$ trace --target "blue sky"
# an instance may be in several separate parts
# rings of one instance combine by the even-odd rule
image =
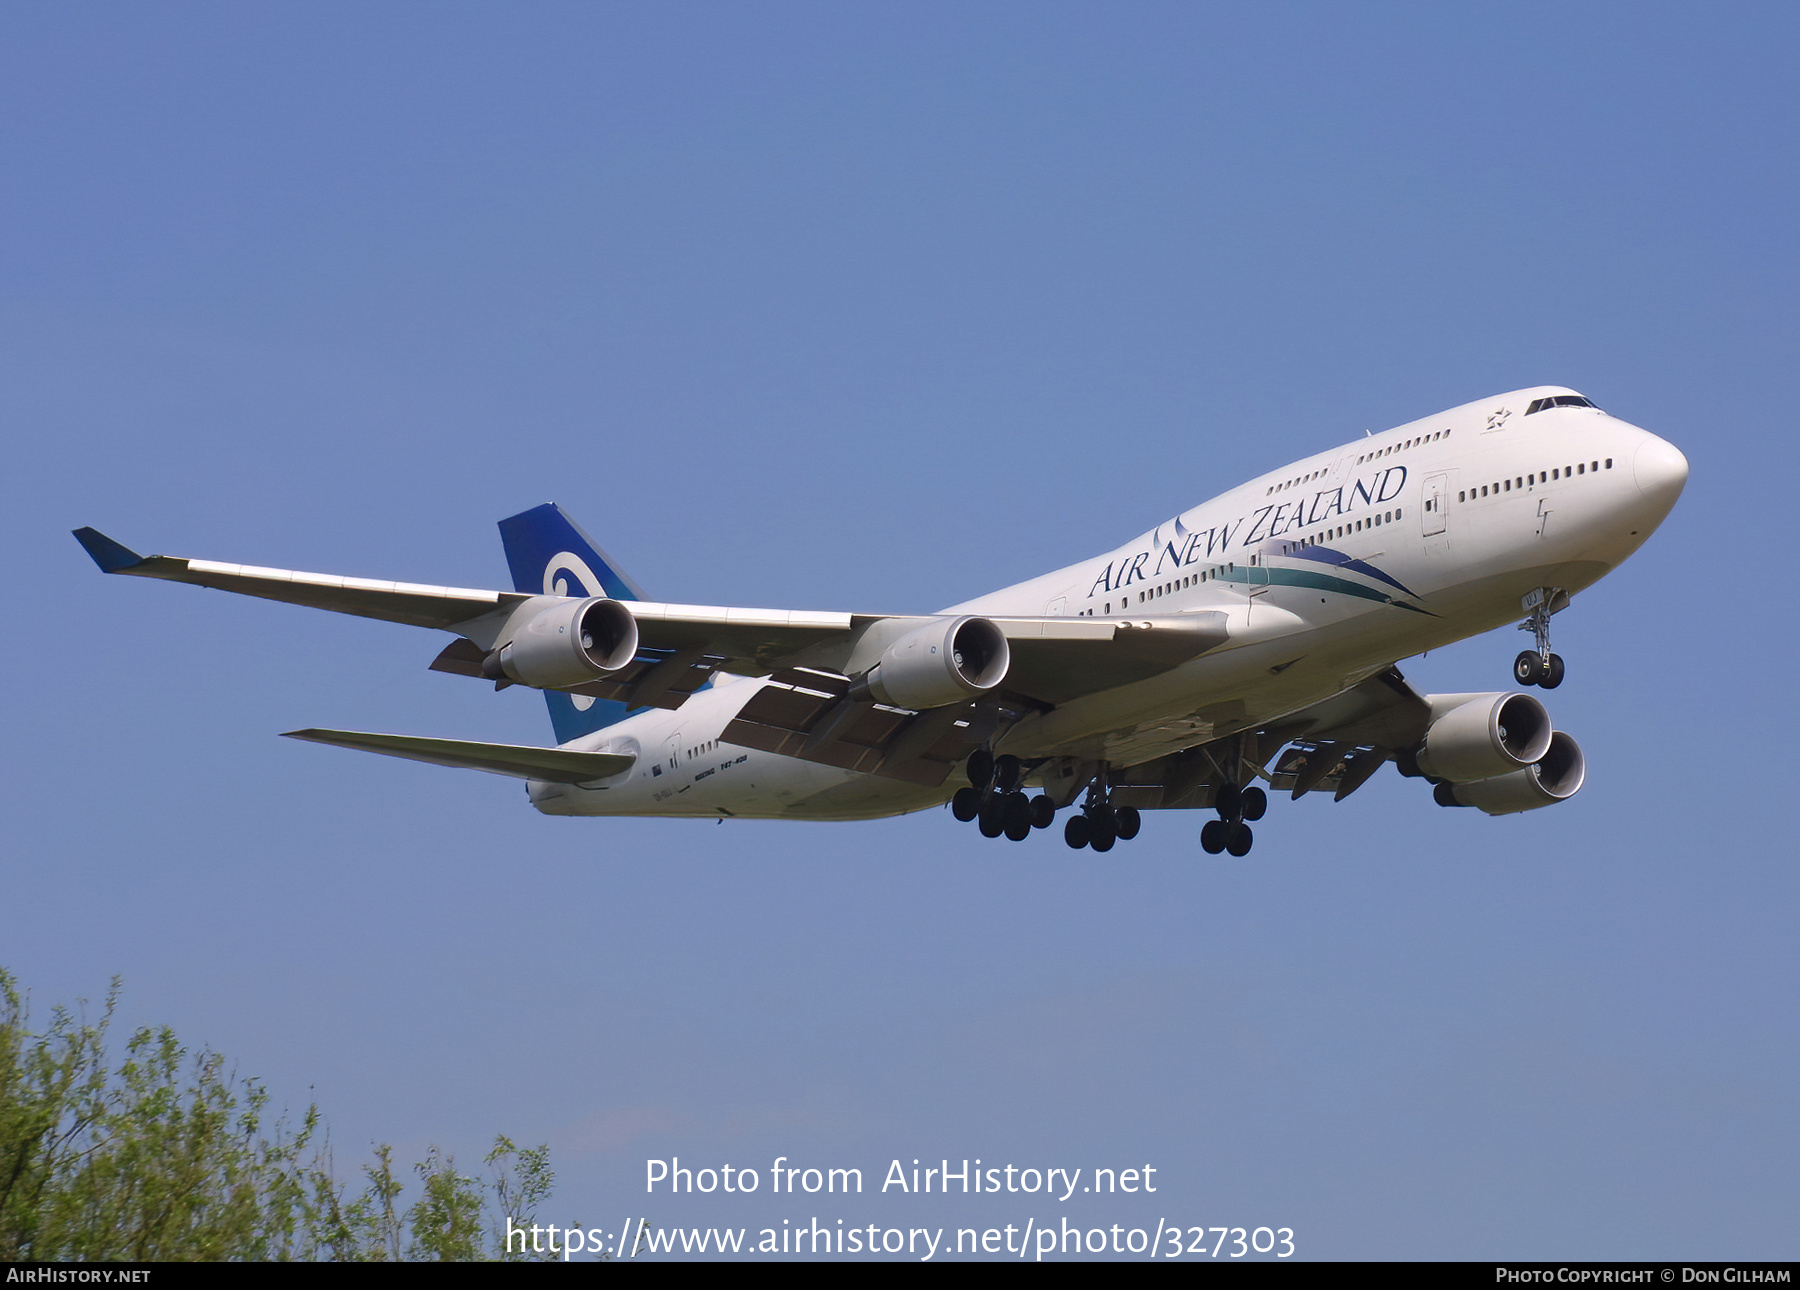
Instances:
[[[471,1162],[495,1132],[553,1145],[559,1213],[588,1223],[1009,1222],[1290,1225],[1307,1257],[1794,1257],[1796,868],[1782,756],[1795,721],[1793,576],[1780,566],[1794,471],[1796,13],[1790,6],[1073,5],[193,6],[12,7],[0,15],[1,522],[11,556],[0,957],[46,1007],[127,978],[127,1013],[228,1053],[290,1105],[322,1104],[343,1166],[380,1138],[416,1155],[436,1141]],[[1171,813],[1104,859],[1054,842],[989,843],[940,812],[858,826],[538,818],[515,783],[275,739],[309,725],[547,742],[542,703],[426,671],[440,636],[99,573],[67,534],[89,523],[142,550],[454,585],[504,585],[495,519],[557,499],[656,597],[711,603],[926,612],[1097,552],[1282,461],[1497,391],[1561,382],[1681,446],[1694,473],[1664,529],[1555,624],[1571,677],[1549,704],[1590,756],[1588,787],[1567,806],[1502,821],[1436,809],[1419,785],[1385,772],[1346,804],[1276,802],[1247,861],[1203,856],[1196,818]],[[766,1168],[774,1156],[883,1173],[892,1158],[1159,1169],[1156,1200],[644,1198],[645,1158]],[[1523,637],[1506,630],[1401,665],[1423,689],[1500,688]]]

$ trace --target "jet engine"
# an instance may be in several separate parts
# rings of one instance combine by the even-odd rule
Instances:
[[[922,711],[962,701],[995,689],[1005,677],[1010,663],[1010,650],[1003,631],[989,619],[968,616],[935,620],[896,640],[856,683],[856,690],[881,703]]]
[[[1550,746],[1553,728],[1549,715],[1539,700],[1516,692],[1491,694],[1428,696],[1434,715],[1421,744],[1411,754],[1412,768],[1424,777],[1457,783],[1483,781],[1515,772],[1541,760]]]
[[[1585,758],[1576,741],[1566,733],[1558,731],[1551,735],[1547,751],[1539,760],[1521,770],[1485,780],[1469,783],[1441,783],[1434,789],[1434,797],[1440,805],[1477,807],[1489,815],[1497,816],[1541,808],[1567,799],[1580,789],[1585,777]]]
[[[561,602],[537,613],[505,643],[483,660],[483,673],[491,679],[507,679],[542,690],[584,684],[620,670],[634,660],[640,638],[635,618],[620,601],[603,598]]]

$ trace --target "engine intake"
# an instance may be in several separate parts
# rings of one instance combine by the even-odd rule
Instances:
[[[911,632],[889,646],[875,666],[857,680],[855,690],[884,704],[917,710],[940,707],[991,691],[1003,681],[1010,663],[1010,649],[1003,631],[989,619],[974,617],[936,620]]]
[[[1496,816],[1536,809],[1566,800],[1579,790],[1585,780],[1585,758],[1576,741],[1565,732],[1552,733],[1547,751],[1540,760],[1519,771],[1482,781],[1463,784],[1440,784],[1434,792],[1439,804],[1476,807],[1488,814]]]
[[[1430,696],[1434,707],[1445,700],[1461,700],[1433,720],[1422,743],[1413,755],[1418,771],[1429,778],[1459,783],[1482,781],[1508,774],[1542,760],[1551,744],[1553,727],[1548,712],[1537,699],[1516,692],[1464,696]]]
[[[504,678],[540,689],[553,689],[586,683],[620,670],[631,662],[638,651],[639,633],[635,619],[621,602],[602,597],[558,604],[535,615],[512,638],[487,657],[482,670],[491,680]]]

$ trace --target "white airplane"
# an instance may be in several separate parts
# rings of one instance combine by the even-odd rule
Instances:
[[[1068,845],[1104,851],[1138,833],[1143,810],[1212,810],[1200,838],[1208,853],[1247,854],[1270,789],[1348,796],[1386,762],[1433,784],[1436,802],[1506,815],[1566,801],[1584,781],[1584,755],[1533,696],[1515,691],[1418,695],[1394,662],[1523,618],[1535,642],[1514,661],[1517,685],[1556,688],[1565,664],[1550,648],[1550,617],[1637,549],[1673,508],[1689,464],[1672,444],[1605,413],[1576,391],[1546,385],[1470,404],[1294,462],[1171,519],[1113,551],[928,616],[741,609],[652,602],[553,504],[500,522],[513,593],[374,581],[135,553],[88,527],[75,534],[103,571],[172,580],[453,633],[433,669],[545,691],[559,744],[555,749],[311,728],[289,737],[526,779],[530,802],[543,814],[847,820],[895,815],[945,804],[988,836],[1022,840],[1079,800],[1063,831]]]

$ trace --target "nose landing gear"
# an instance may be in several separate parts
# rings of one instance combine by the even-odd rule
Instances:
[[[1537,588],[1523,598],[1522,604],[1529,616],[1518,625],[1519,629],[1533,631],[1536,649],[1523,651],[1516,656],[1513,667],[1513,678],[1519,685],[1555,689],[1561,684],[1565,674],[1564,659],[1551,651],[1550,632],[1550,617],[1570,603],[1567,591],[1561,588]]]

